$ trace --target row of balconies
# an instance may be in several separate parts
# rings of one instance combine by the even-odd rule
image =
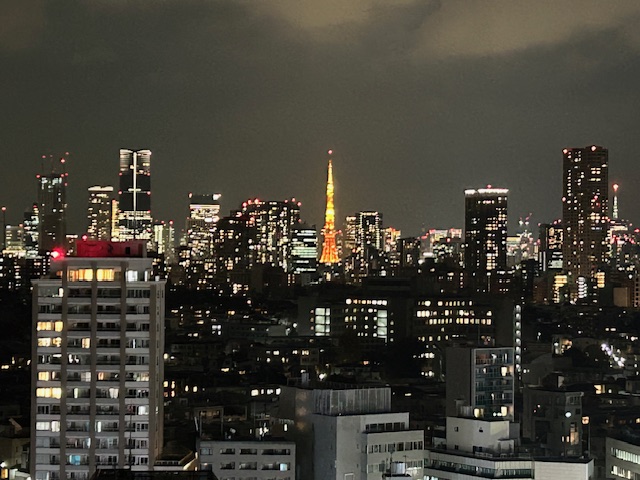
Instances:
[[[288,471],[291,467],[290,463],[275,463],[263,464],[259,469],[257,462],[241,462],[243,463],[238,463],[237,470],[267,470]],[[220,464],[220,470],[236,470],[236,462],[227,462]]]
[[[281,449],[262,449],[260,453],[262,455],[291,455],[291,450],[287,448]],[[259,450],[255,449],[240,448],[239,451],[239,455],[257,455]],[[236,455],[236,448],[225,448],[220,450],[220,454],[225,455]]]

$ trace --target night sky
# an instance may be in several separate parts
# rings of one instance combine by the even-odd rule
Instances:
[[[510,188],[509,225],[531,211],[534,224],[561,216],[562,148],[598,144],[609,148],[611,182],[620,182],[620,215],[640,223],[637,204],[640,187],[640,1],[556,1],[294,0],[0,1],[0,158],[5,174],[0,177],[0,204],[8,206],[7,223],[17,223],[36,196],[36,180],[42,154],[70,152],[70,230],[79,233],[85,228],[87,186],[117,184],[118,148],[148,148],[152,150],[153,217],[184,221],[188,192],[223,194],[223,214],[250,197],[278,200],[294,196],[302,202],[302,218],[322,226],[327,150],[333,148],[338,219],[358,210],[381,210],[385,225],[403,229],[404,236],[420,234],[421,229],[463,226],[463,189],[491,185]]]

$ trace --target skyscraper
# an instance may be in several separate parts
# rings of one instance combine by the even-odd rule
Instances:
[[[508,189],[487,187],[483,189],[465,191],[465,268],[469,276],[470,285],[476,292],[483,293],[489,292],[495,277],[506,270],[507,264],[507,201]]]
[[[89,239],[100,240],[111,240],[112,233],[111,230],[112,224],[113,192],[114,190],[112,186],[93,186],[88,188],[88,192],[89,196],[87,214],[87,235]]]
[[[119,174],[120,178],[119,189],[118,235],[116,237],[121,241],[136,239],[152,241],[151,190],[151,178],[150,174],[151,150],[135,150],[121,149],[120,153]]]
[[[334,195],[334,186],[332,166],[332,159],[328,160],[328,171],[326,191],[325,225],[322,231],[323,237],[323,242],[322,251],[320,259],[320,264],[331,265],[336,264],[340,261],[337,249],[336,241],[335,220]],[[329,149],[328,154],[332,155],[333,151]]]
[[[604,264],[608,250],[607,242],[608,216],[608,149],[594,145],[582,148],[564,148],[563,153],[563,167],[564,173],[562,222],[564,231],[563,254],[564,268],[569,276],[569,284],[573,299],[580,295],[576,286],[594,277],[598,269]]]
[[[66,191],[68,184],[68,173],[64,172],[60,173],[56,172],[52,162],[51,172],[37,175],[38,184],[39,242],[40,251],[51,251],[56,247],[66,247],[66,216],[67,206]],[[66,160],[63,157],[60,161],[60,167],[62,170]]]
[[[114,242],[82,241],[77,244],[78,257],[57,256],[52,260],[51,275],[33,282],[32,400],[31,475],[36,480],[88,479],[97,468],[129,468],[133,470],[150,470],[163,444],[163,408],[164,280],[152,280],[152,260],[145,257],[143,242]]]
[[[300,211],[301,203],[293,199],[283,201],[263,201],[258,199],[248,200],[242,203],[241,214],[248,219],[248,227],[253,230],[254,240],[251,246],[253,253],[252,257],[255,264],[269,265],[281,267],[285,272],[289,270],[291,261],[291,240],[293,228],[300,223]]]
[[[294,275],[294,280],[298,283],[305,285],[317,280],[317,258],[318,252],[317,231],[315,225],[299,224],[293,228],[291,246],[291,256],[290,273]]]
[[[189,216],[186,223],[187,241],[190,252],[192,262],[210,258],[213,254],[213,231],[219,219],[220,203],[221,194],[208,194],[204,195],[189,193]]]
[[[37,203],[34,203],[31,207],[24,212],[24,218],[23,222],[25,235],[25,240],[26,256],[30,258],[34,258],[38,256],[39,248],[39,207]]]
[[[376,211],[361,211],[356,214],[357,219],[356,236],[356,248],[359,250],[364,250],[368,248],[372,248],[380,252],[383,250],[384,239],[382,221],[382,214]]]

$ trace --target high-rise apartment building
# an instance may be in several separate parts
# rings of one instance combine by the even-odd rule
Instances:
[[[382,214],[376,211],[361,211],[356,214],[357,220],[356,239],[357,249],[363,251],[369,248],[373,248],[379,252],[383,250],[384,240],[382,221]]]
[[[60,173],[51,172],[51,173],[37,175],[38,187],[38,205],[39,245],[40,251],[46,252],[51,251],[56,247],[64,247],[66,243],[66,217],[67,205],[66,192],[68,184],[68,174],[64,172]]]
[[[512,421],[514,417],[514,349],[510,347],[493,347],[473,348],[451,347],[446,350],[446,416],[458,416],[461,407],[469,407],[473,417],[485,419],[505,418]]]
[[[357,242],[358,220],[356,215],[349,215],[345,217],[343,240],[343,247],[342,249],[343,255],[347,256],[352,254],[356,252],[357,246]]]
[[[282,201],[262,201],[258,199],[248,200],[242,204],[241,214],[248,219],[248,226],[253,230],[254,240],[251,245],[254,263],[281,267],[284,271],[288,271],[291,260],[291,239],[293,228],[300,223],[300,211],[301,203],[294,199]]]
[[[239,215],[234,217],[224,217],[220,219],[214,237],[214,248],[216,253],[214,270],[216,284],[220,286],[226,286],[229,291],[236,295],[247,294],[252,264],[252,244],[254,237],[253,231],[249,224],[249,219],[245,216]]]
[[[163,221],[156,221],[153,226],[154,234],[154,243],[156,248],[156,252],[160,255],[164,255],[166,265],[171,265],[176,261],[175,242],[175,231],[174,222],[171,220],[167,222]]]
[[[220,204],[221,194],[208,194],[204,195],[189,193],[189,216],[186,223],[187,244],[190,250],[191,261],[199,261],[207,258],[211,258],[213,254],[213,234],[216,224],[219,220]]]
[[[38,256],[39,248],[39,208],[37,203],[34,203],[31,207],[24,212],[23,221],[25,236],[26,257],[33,258]]]
[[[112,234],[111,230],[112,226],[113,192],[114,190],[112,186],[93,186],[88,188],[88,194],[89,196],[87,214],[87,238],[94,240],[111,240]]]
[[[554,270],[561,270],[563,267],[563,259],[562,252],[564,241],[564,231],[559,220],[551,224],[541,224],[539,228],[539,255],[538,259],[543,271]]]
[[[496,277],[507,269],[507,201],[508,189],[487,187],[483,189],[470,189],[465,191],[465,268],[469,276],[469,282],[473,290],[483,293],[491,291]]]
[[[594,277],[596,273],[606,262],[606,256],[608,251],[607,238],[609,221],[608,216],[608,149],[594,145],[582,148],[564,148],[563,153],[563,205],[562,220],[564,231],[563,256],[564,268],[569,276],[569,284],[573,299],[580,295],[576,286]]]
[[[138,150],[120,149],[119,172],[120,181],[119,185],[118,218],[118,234],[114,235],[118,240],[123,241],[135,239],[144,240],[151,243],[152,237],[151,192],[151,150]]]
[[[52,260],[50,275],[33,282],[33,299],[31,476],[36,480],[88,479],[97,468],[128,468],[135,470],[150,470],[163,444],[163,424],[164,281],[151,278],[152,260],[145,255],[144,242],[114,242],[80,241],[77,245],[77,257],[58,256]]]

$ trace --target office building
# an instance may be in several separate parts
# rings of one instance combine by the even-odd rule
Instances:
[[[149,245],[152,239],[151,192],[151,150],[138,150],[120,149],[119,172],[118,213],[118,232],[114,237],[121,241],[138,239],[147,241]]]
[[[163,443],[164,281],[151,278],[152,260],[145,255],[144,242],[114,242],[80,241],[77,245],[77,257],[54,256],[49,275],[33,282],[32,408],[31,476],[36,480],[88,479],[97,468],[128,468],[132,470],[147,470],[152,467]]]
[[[41,252],[51,252],[55,247],[66,248],[66,222],[68,174],[64,172],[58,173],[52,171],[51,173],[37,175],[38,187],[38,225],[39,229],[38,234],[39,248]],[[62,161],[60,165],[65,165]]]
[[[569,277],[568,281],[572,299],[587,297],[587,290],[580,285],[588,284],[605,264],[608,250],[607,239],[609,222],[608,217],[608,149],[594,145],[582,148],[564,148],[563,153],[563,201],[562,222],[564,230],[563,255],[564,268]]]
[[[112,186],[93,186],[88,189],[89,196],[87,214],[87,235],[88,239],[97,240],[111,240],[112,236],[113,203],[113,192],[114,190]]]
[[[315,307],[311,313],[311,329],[314,335],[338,338],[347,332],[352,332],[355,336],[360,337],[363,344],[371,343],[381,345],[394,340],[394,329],[388,305],[388,301],[385,297],[380,298],[368,296],[350,296],[344,299],[325,302]]]
[[[5,247],[2,252],[4,256],[19,258],[23,258],[26,256],[25,237],[24,228],[22,224],[18,225],[6,225],[5,228],[5,242],[4,240]]]
[[[471,189],[465,191],[465,268],[468,274],[469,284],[474,291],[481,293],[496,291],[496,284],[507,269],[507,201],[508,189],[487,187],[487,188],[475,190]]]
[[[305,223],[294,226],[292,231],[290,272],[293,276],[294,282],[299,284],[306,285],[317,281],[317,272],[318,244],[317,231],[315,225],[310,226]]]

